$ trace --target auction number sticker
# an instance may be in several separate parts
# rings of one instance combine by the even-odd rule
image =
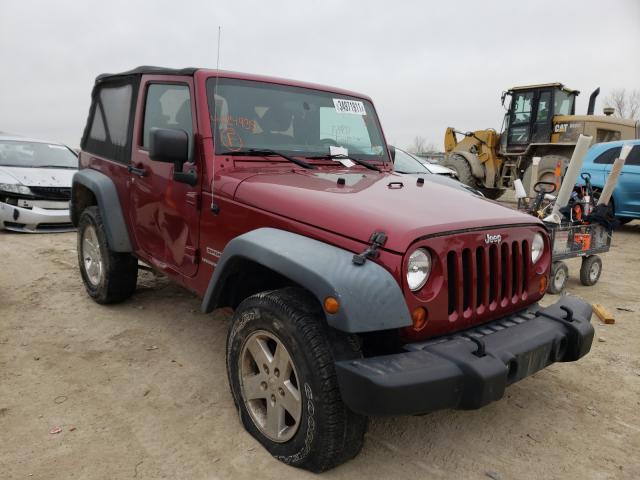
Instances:
[[[366,115],[365,107],[362,101],[358,101],[345,99],[338,99],[334,98],[333,100],[336,112],[341,113],[353,114],[358,115]]]

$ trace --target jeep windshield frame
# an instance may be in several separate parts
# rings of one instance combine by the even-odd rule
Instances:
[[[206,84],[210,119],[216,155],[234,154],[239,156],[242,151],[277,151],[289,156],[315,161],[335,155],[344,155],[370,163],[383,163],[390,162],[388,151],[375,109],[369,100],[340,93],[289,85],[242,79],[209,77]]]

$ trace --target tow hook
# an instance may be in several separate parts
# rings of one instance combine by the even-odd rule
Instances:
[[[361,253],[359,254],[354,254],[352,260],[354,264],[359,266],[364,264],[367,258],[374,259],[378,257],[379,253],[378,249],[384,245],[387,240],[387,235],[383,232],[374,232],[371,236],[369,240],[370,246]]]

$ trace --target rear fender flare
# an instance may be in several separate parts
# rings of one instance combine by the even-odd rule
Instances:
[[[90,169],[84,169],[77,172],[73,177],[71,203],[70,207],[72,219],[79,219],[81,212],[77,203],[78,190],[80,185],[92,192],[96,199],[99,210],[105,226],[108,245],[110,249],[116,252],[133,252],[132,246],[116,188],[112,179],[100,172]]]
[[[355,333],[393,329],[410,326],[412,322],[403,294],[397,281],[388,271],[378,264],[369,260],[359,266],[352,263],[353,253],[314,239],[282,230],[270,228],[260,228],[236,237],[227,244],[214,271],[201,306],[202,312],[210,312],[217,307],[226,280],[229,276],[229,267],[238,257],[250,260],[276,272],[311,292],[322,306],[325,297],[332,296],[338,299],[340,308],[336,314],[325,313],[329,326],[345,332]]]

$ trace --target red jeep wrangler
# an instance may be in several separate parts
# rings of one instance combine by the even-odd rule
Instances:
[[[203,298],[202,312],[225,306],[234,309],[226,353],[229,384],[244,426],[266,449],[282,462],[319,472],[354,457],[362,446],[368,415],[418,415],[444,408],[475,409],[501,398],[507,386],[555,362],[575,361],[589,352],[593,337],[590,304],[566,295],[549,308],[536,304],[546,291],[551,257],[548,237],[542,222],[465,191],[395,172],[374,106],[368,97],[349,91],[286,80],[212,70],[142,67],[119,74],[100,75],[96,80],[80,156],[81,170],[73,177],[72,218],[78,229],[79,268],[88,294],[101,304],[120,302],[134,294],[139,261],[145,262]]]

